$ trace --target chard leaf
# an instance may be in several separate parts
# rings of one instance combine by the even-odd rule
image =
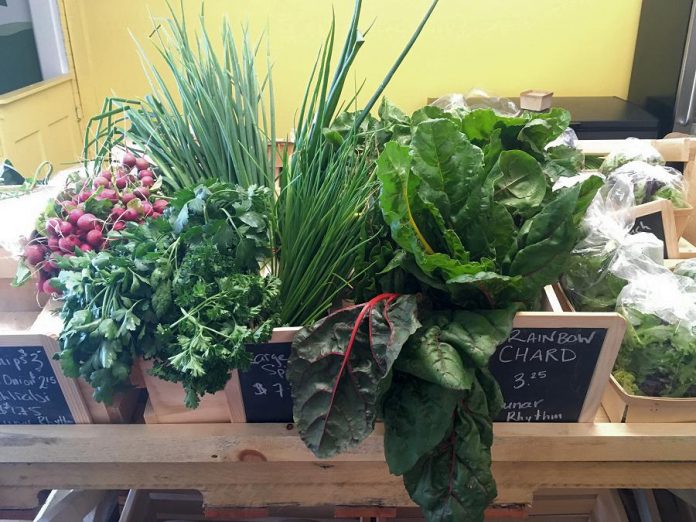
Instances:
[[[470,371],[465,366],[457,349],[450,344],[441,340],[442,329],[439,325],[435,324],[423,328],[407,342],[396,364],[395,368],[400,371],[414,376],[447,389],[464,391],[470,389],[473,379]]]
[[[446,220],[451,218],[451,209],[458,209],[464,204],[470,192],[469,181],[483,167],[483,152],[470,142],[453,121],[444,119],[425,121],[416,127],[411,145],[413,158],[413,173],[423,181],[419,186],[419,193],[423,199],[435,204]]]
[[[493,355],[498,345],[507,338],[512,328],[512,323],[517,309],[512,306],[505,309],[497,310],[483,310],[473,311],[457,310],[452,313],[451,317],[443,327],[440,336],[440,340],[450,344],[456,348],[462,357],[473,362],[479,368],[487,367],[489,358]]]
[[[490,175],[494,184],[494,197],[497,202],[509,208],[519,210],[532,210],[536,208],[543,202],[546,191],[546,179],[538,162],[533,157],[522,151],[516,150],[502,152],[497,163],[493,168]]]
[[[577,228],[575,224],[575,214],[581,189],[581,185],[563,190],[560,195],[550,202],[535,216],[526,223],[520,238],[520,250],[513,256],[509,274],[523,276],[525,289],[533,289],[536,294],[545,285],[556,281],[570,257],[570,253],[577,239]]]
[[[476,382],[468,397],[459,404],[453,417],[453,421],[444,438],[436,447],[422,456],[415,466],[404,474],[404,483],[412,499],[420,506],[429,522],[445,522],[482,521],[484,510],[497,495],[495,483],[491,470],[490,448],[492,441],[492,424],[486,396],[482,387]]]
[[[329,457],[358,444],[374,430],[382,381],[387,378],[404,342],[421,326],[416,316],[417,306],[415,296],[399,296],[395,294],[382,294],[367,303],[340,310],[296,334],[288,367],[288,377],[291,384],[294,402],[294,417],[301,437],[309,448],[319,457]]]
[[[386,459],[392,474],[401,475],[413,468],[422,456],[437,446],[451,429],[453,413],[460,398],[460,394],[443,388],[435,384],[396,372],[393,385],[384,402],[384,420],[385,426],[384,443]]]

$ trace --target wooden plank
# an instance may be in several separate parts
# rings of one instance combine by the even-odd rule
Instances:
[[[399,477],[391,476],[385,463],[335,463],[321,468],[314,463],[229,463],[225,465],[209,464],[98,464],[0,464],[0,488],[16,485],[27,488],[80,489],[123,489],[129,486],[145,489],[195,489],[202,492],[208,505],[215,506],[243,507],[316,506],[337,505],[407,507],[413,506]],[[507,504],[527,504],[532,502],[533,492],[541,488],[601,488],[605,489],[624,488],[641,489],[693,487],[696,482],[696,467],[695,463],[582,462],[560,463],[539,462],[522,465],[518,463],[494,463],[493,471],[498,484],[499,495],[496,502]]]
[[[0,426],[0,463],[217,463],[243,461],[251,452],[267,462],[309,462],[320,466],[325,462],[383,462],[383,430],[381,426],[359,447],[327,461],[320,461],[309,452],[295,430],[283,424],[209,424],[205,425],[121,425],[39,426]],[[643,462],[696,461],[696,424],[688,423],[662,424],[548,424],[496,423],[494,429],[496,437],[493,449],[493,459],[500,462],[549,462],[634,461]]]
[[[688,162],[694,158],[694,152],[693,145],[696,140],[689,138],[671,138],[673,139],[651,140],[641,140],[653,146],[663,157],[667,162]],[[624,144],[626,140],[578,140],[578,148],[583,151],[586,155],[597,156],[605,156]]]

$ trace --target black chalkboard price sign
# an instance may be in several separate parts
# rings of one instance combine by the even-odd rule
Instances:
[[[291,352],[291,342],[275,343],[247,345],[247,350],[252,353],[252,363],[248,371],[239,373],[239,379],[246,417],[246,421],[252,423],[277,422],[288,423],[293,422],[292,401],[290,386],[286,376],[288,360]]]
[[[616,314],[577,314],[532,313],[528,314],[519,314],[509,338],[500,345],[490,361],[491,372],[500,384],[504,400],[504,408],[496,420],[500,422],[588,422],[593,420],[619,348],[625,326],[622,319]]]
[[[27,346],[0,346],[0,424],[74,424],[76,421],[62,390],[58,379],[44,347],[40,345],[29,345]]]
[[[671,202],[667,200],[658,200],[633,207],[632,215],[634,223],[631,229],[631,234],[644,233],[651,233],[663,242],[665,259],[672,257],[678,257],[679,251],[679,238],[676,231],[675,214],[675,210]]]
[[[656,212],[637,217],[631,230],[631,234],[636,234],[641,232],[650,233],[654,235],[664,243],[664,257],[668,259],[667,244],[662,212]]]

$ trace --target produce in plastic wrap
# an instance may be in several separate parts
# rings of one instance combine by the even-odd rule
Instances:
[[[635,138],[628,138],[615,150],[608,155],[600,168],[602,173],[608,174],[620,167],[632,161],[641,161],[655,165],[664,165],[664,160],[658,151],[648,143]]]
[[[628,393],[657,397],[696,397],[696,283],[692,279],[667,272],[658,274],[647,273],[628,284],[619,295],[617,310],[627,319],[628,327],[615,367],[614,375]]]
[[[635,205],[639,205],[662,199],[671,201],[675,208],[687,208],[687,189],[681,173],[674,169],[659,165],[652,165],[643,161],[632,161],[615,170],[608,177],[607,182],[610,186],[620,178],[625,178],[632,184],[634,193]]]
[[[696,259],[691,259],[681,262],[674,268],[673,273],[680,276],[688,277],[696,282]]]
[[[642,233],[631,235],[630,230],[633,225],[631,210],[634,201],[632,185],[626,177],[620,177],[611,185],[605,185],[596,196],[589,208],[583,222],[586,237],[575,246],[568,268],[560,280],[568,297],[578,311],[614,311],[619,293],[627,283],[642,272],[657,273],[669,272],[662,266],[663,258],[663,243],[652,234]]]
[[[430,104],[448,112],[456,112],[457,110],[472,111],[478,109],[492,109],[498,114],[504,116],[518,116],[521,112],[518,106],[513,102],[506,98],[492,96],[480,89],[473,89],[465,95],[458,93],[449,94],[441,97]]]

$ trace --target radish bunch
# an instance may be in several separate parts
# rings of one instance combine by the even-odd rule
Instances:
[[[167,200],[158,197],[159,186],[147,160],[127,153],[118,167],[113,170],[104,170],[92,179],[76,181],[63,191],[49,207],[40,220],[30,242],[25,246],[24,255],[25,262],[38,272],[38,292],[57,293],[49,281],[60,272],[55,260],[59,256],[74,256],[77,250],[84,252],[99,251],[108,248],[110,231],[122,231],[128,222],[141,223],[147,218],[159,218],[169,204]]]

